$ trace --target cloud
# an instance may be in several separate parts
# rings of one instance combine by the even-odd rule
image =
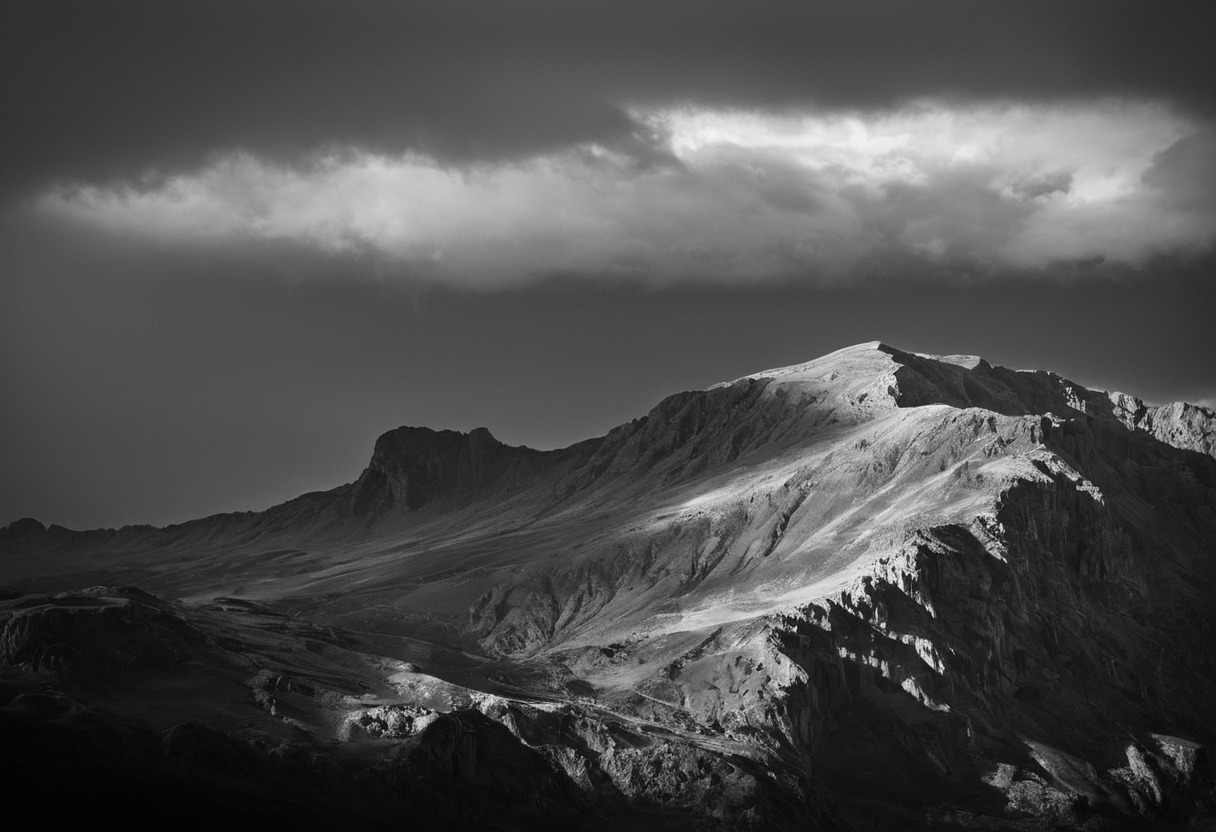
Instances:
[[[1162,103],[1109,99],[1066,105],[921,103],[875,111],[751,111],[686,107],[634,111],[631,128],[604,142],[580,142],[518,160],[457,164],[415,152],[388,154],[354,147],[313,157],[307,164],[287,165],[242,152],[217,157],[193,172],[111,185],[78,184],[50,189],[37,197],[36,210],[45,215],[171,243],[209,244],[245,240],[299,242],[325,252],[375,257],[418,277],[474,287],[512,286],[550,275],[609,277],[661,282],[693,279],[732,282],[796,279],[827,283],[854,276],[914,269],[975,274],[1004,269],[1047,270],[1060,263],[1101,262],[1136,266],[1159,254],[1188,255],[1208,249],[1216,227],[1216,185],[1211,174],[1216,136]]]

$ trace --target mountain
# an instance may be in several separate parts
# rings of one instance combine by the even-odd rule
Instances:
[[[1216,413],[1187,403],[1153,406],[1129,395],[1090,390],[1051,373],[1012,371],[971,356],[925,356],[874,343],[663,400],[648,414],[601,437],[553,452],[506,446],[482,428],[467,434],[404,426],[381,436],[357,481],[255,513],[221,515],[175,526],[77,532],[24,519],[0,531],[2,692],[1,726],[27,741],[26,762],[6,779],[85,777],[95,769],[155,772],[165,793],[249,818],[279,817],[280,805],[304,806],[292,823],[337,829],[343,816],[390,827],[403,810],[422,825],[515,828],[808,828],[1110,829],[1214,822],[1212,743],[1216,736]],[[128,737],[121,752],[51,755],[32,747],[75,749],[100,730]]]

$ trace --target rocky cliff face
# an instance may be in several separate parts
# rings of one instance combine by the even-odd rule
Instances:
[[[403,427],[384,434],[377,440],[370,463],[352,487],[351,499],[353,512],[359,516],[381,517],[391,511],[415,511],[437,501],[467,499],[496,490],[512,491],[529,484],[562,459],[562,454],[550,454],[526,448],[507,446],[499,442],[483,427],[466,434],[451,431],[434,431],[424,428]]]
[[[922,357],[875,343],[664,400],[646,416],[573,448],[548,453],[504,446],[483,430],[468,435],[406,427],[383,435],[358,482],[254,515],[228,516],[172,529],[79,534],[28,523],[10,529],[3,542],[12,574],[28,588],[89,578],[135,580],[169,597],[245,596],[360,635],[376,669],[364,683],[382,694],[353,711],[333,705],[350,695],[292,658],[256,685],[256,699],[315,735],[404,749],[437,726],[465,726],[440,744],[469,789],[433,811],[456,817],[460,806],[526,803],[521,788],[546,795],[528,817],[586,826],[608,816],[664,825],[679,817],[718,828],[1132,828],[1145,823],[1199,823],[1216,811],[1209,749],[1216,735],[1216,655],[1210,645],[1216,606],[1216,413],[1190,404],[1151,406],[1128,395],[1088,390],[1051,373],[1011,371],[968,356]],[[37,621],[14,609],[4,632],[5,656],[24,673],[72,673],[71,664],[29,658],[72,654],[43,644],[83,640],[52,603]],[[154,602],[161,615],[181,615],[186,630],[162,627],[177,655],[216,644],[217,610],[201,620]],[[413,758],[407,779],[422,782],[446,765]],[[129,642],[102,626],[86,654]],[[458,736],[486,731],[487,763]],[[527,773],[527,787],[495,780],[501,767]],[[473,709],[494,727],[438,718]],[[318,629],[308,638],[350,650]]]

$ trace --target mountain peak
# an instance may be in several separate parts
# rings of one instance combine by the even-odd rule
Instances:
[[[478,427],[467,433],[410,426],[404,426],[384,433],[377,439],[369,465],[354,484],[353,504],[356,515],[378,517],[393,507],[413,512],[439,500],[467,496],[493,486],[509,472],[517,470],[521,464],[536,458],[541,452],[527,448],[508,446],[498,441],[486,427]]]

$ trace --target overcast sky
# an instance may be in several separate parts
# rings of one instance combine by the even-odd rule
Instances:
[[[589,437],[643,413],[663,396],[877,339],[914,351],[981,354],[1005,366],[1050,368],[1091,386],[1215,404],[1216,54],[1198,2],[623,2],[35,2],[0,5],[0,390],[0,523],[28,515],[75,527],[174,522],[223,510],[254,509],[357,477],[379,432],[404,424],[463,429],[486,425],[504,442],[551,448]]]

